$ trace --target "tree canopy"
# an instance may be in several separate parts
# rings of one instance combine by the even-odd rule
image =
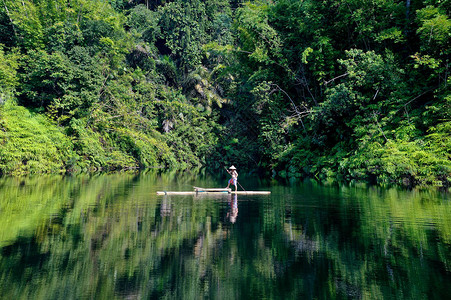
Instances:
[[[268,175],[290,178],[312,176],[321,179],[333,177],[349,180],[449,185],[451,181],[451,105],[449,70],[451,25],[449,1],[343,0],[338,1],[290,0],[264,1],[176,0],[172,1],[106,0],[3,0],[0,4],[0,99],[1,173],[12,174],[154,167],[183,168],[206,166],[213,170],[232,163],[247,171],[265,170]],[[41,152],[35,150],[47,136],[54,150]],[[19,148],[14,145],[30,143],[30,148]],[[40,130],[33,138],[24,133]]]

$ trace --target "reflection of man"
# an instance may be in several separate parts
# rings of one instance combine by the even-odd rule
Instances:
[[[238,209],[237,194],[235,194],[233,195],[233,199],[234,200],[230,199],[230,210],[227,214],[227,217],[229,217],[231,223],[235,223],[238,213]]]
[[[165,216],[170,216],[172,208],[171,207],[171,203],[167,196],[164,196],[162,200],[160,210],[160,214],[162,217]]]

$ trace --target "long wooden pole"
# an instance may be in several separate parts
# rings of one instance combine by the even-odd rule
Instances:
[[[243,191],[247,192],[246,191],[241,184],[237,181],[238,185],[243,189]]]

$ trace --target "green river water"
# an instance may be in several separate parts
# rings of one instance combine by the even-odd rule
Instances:
[[[240,183],[248,190],[270,190],[272,195],[156,196],[156,190],[191,191],[193,186],[224,187],[228,179],[188,173],[151,173],[84,175],[71,177],[45,176],[26,178],[0,178],[0,299],[15,299],[449,299],[451,291],[451,197],[449,193],[433,189],[424,190],[343,185],[322,186],[312,181],[282,184],[275,181],[261,181],[252,176],[240,177]]]

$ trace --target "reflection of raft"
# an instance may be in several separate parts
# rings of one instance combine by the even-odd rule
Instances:
[[[210,194],[229,194],[250,195],[266,195],[272,193],[269,191],[233,191],[229,188],[208,188],[194,187],[194,191],[157,191],[157,195],[189,195]]]

